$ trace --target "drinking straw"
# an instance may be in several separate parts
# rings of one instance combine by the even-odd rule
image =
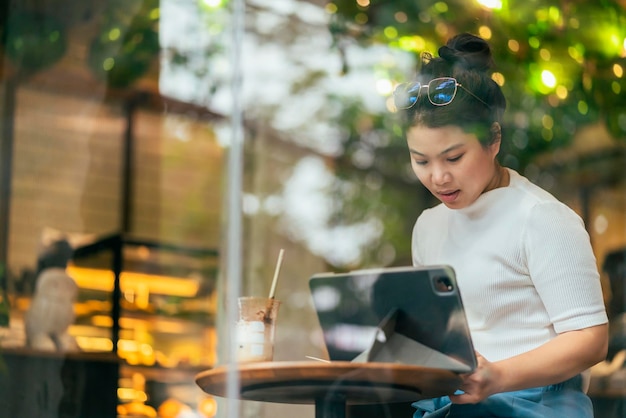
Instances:
[[[284,253],[284,249],[281,249],[278,257],[277,264],[275,270],[273,279],[269,296],[270,299],[274,299],[275,297],[276,286],[283,259]]]
[[[281,249],[278,258],[271,287],[267,308],[264,315],[264,321],[266,322],[270,321],[272,308],[272,304],[275,297],[276,286],[284,254],[284,249]]]

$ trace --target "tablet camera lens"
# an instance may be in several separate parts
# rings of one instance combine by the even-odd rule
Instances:
[[[435,285],[435,289],[440,292],[451,292],[453,291],[453,287],[452,283],[450,279],[446,277],[436,277],[434,280]]]

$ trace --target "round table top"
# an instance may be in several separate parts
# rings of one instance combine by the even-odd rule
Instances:
[[[227,397],[227,381],[231,375],[239,378],[239,399],[282,403],[307,404],[331,397],[340,398],[348,404],[369,404],[403,402],[446,395],[454,392],[460,386],[460,377],[452,371],[411,365],[388,363],[319,362],[315,361],[290,361],[288,362],[265,362],[224,365],[199,373],[195,379],[198,386],[206,393],[221,397]]]

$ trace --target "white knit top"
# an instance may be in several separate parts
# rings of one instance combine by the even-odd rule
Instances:
[[[606,323],[607,320],[596,262],[584,224],[576,213],[551,195],[509,168],[510,186],[495,189],[481,195],[478,200],[465,209],[453,210],[441,204],[422,213],[415,224],[412,240],[413,264],[418,265],[449,264],[456,270],[458,284],[470,327],[475,349],[489,361],[498,361],[536,348],[560,333]]]

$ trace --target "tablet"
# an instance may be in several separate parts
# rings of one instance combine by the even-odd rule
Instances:
[[[400,267],[354,271],[346,273],[322,273],[311,276],[309,286],[313,303],[324,337],[330,361],[368,361],[391,362],[446,369],[464,373],[472,371],[476,366],[476,358],[454,270],[449,265],[418,267]]]

